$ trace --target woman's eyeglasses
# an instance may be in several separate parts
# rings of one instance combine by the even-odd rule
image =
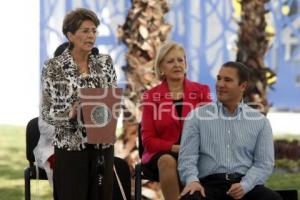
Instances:
[[[86,28],[79,28],[78,30],[82,33],[86,35],[89,35],[91,33],[96,36],[98,35],[98,32],[96,28],[90,28],[92,29]]]

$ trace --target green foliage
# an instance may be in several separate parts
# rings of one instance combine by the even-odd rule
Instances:
[[[16,126],[0,126],[0,199],[7,200],[19,200],[24,199],[24,179],[23,177],[24,169],[28,164],[25,154],[25,128]],[[266,185],[274,189],[298,189],[298,194],[300,194],[300,173],[283,173],[275,172],[270,178]],[[37,194],[37,187],[39,184],[39,195],[40,199],[45,200],[52,200],[52,192],[49,185],[47,181],[32,181],[31,188],[32,200]],[[276,161],[276,166],[287,169],[298,164],[299,167],[299,161],[291,161],[286,159]]]
[[[300,168],[300,160],[294,161],[296,160],[283,159],[279,159],[277,160],[276,161],[276,165],[275,163],[276,168],[283,169],[287,171],[292,173],[297,172],[299,172]]]
[[[290,141],[296,140],[300,141],[300,134],[298,135],[289,134],[279,135],[275,134],[274,137],[275,140],[282,140],[282,139]]]
[[[266,185],[271,188],[276,190],[289,189],[297,189],[298,191],[298,197],[300,200],[300,173],[274,173],[268,180]]]
[[[25,154],[26,154],[25,147],[25,128],[16,126],[0,126],[0,200],[19,200],[24,199],[24,170],[28,164]],[[36,187],[38,183],[39,187],[39,195],[40,199],[44,200],[48,200],[52,199],[52,193],[48,181],[31,181],[31,189],[32,199],[37,196],[37,192]]]

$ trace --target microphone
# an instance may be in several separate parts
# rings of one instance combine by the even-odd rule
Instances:
[[[96,55],[100,54],[99,53],[99,49],[97,47],[93,47],[91,51],[91,54]]]

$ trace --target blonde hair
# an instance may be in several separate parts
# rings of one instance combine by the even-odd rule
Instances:
[[[160,46],[160,47],[156,55],[156,58],[154,64],[154,68],[156,76],[159,80],[165,79],[164,78],[164,76],[162,75],[160,70],[159,67],[160,64],[165,57],[171,50],[176,48],[183,51],[184,55],[185,65],[187,66],[186,56],[185,51],[182,45],[179,44],[173,41],[168,41],[164,43]]]

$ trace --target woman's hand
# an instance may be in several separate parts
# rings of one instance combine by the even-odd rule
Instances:
[[[79,104],[79,101],[76,101],[73,105],[70,111],[69,115],[69,119],[75,119],[77,116],[77,112]]]
[[[172,145],[171,151],[177,153],[179,153],[180,145]]]
[[[192,195],[194,192],[199,191],[202,197],[206,197],[204,187],[199,183],[201,182],[195,181],[192,182],[185,186],[183,190],[180,195],[180,199],[181,198],[188,193],[190,194],[188,195]]]

